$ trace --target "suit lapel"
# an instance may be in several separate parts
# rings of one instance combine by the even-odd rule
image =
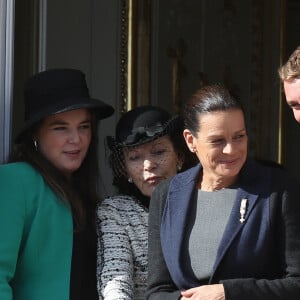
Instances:
[[[186,223],[188,219],[189,209],[193,197],[195,182],[200,169],[200,167],[198,166],[188,171],[177,175],[171,182],[161,225],[161,240],[163,252],[165,255],[165,259],[173,279],[177,286],[184,288],[188,288],[192,283],[197,284],[197,278],[188,275],[192,272],[186,272],[186,265],[185,258],[182,254],[182,247],[184,236],[185,238]]]
[[[250,160],[248,160],[245,165],[241,171],[240,179],[238,184],[240,187],[237,192],[237,193],[233,208],[229,217],[229,221],[225,228],[223,236],[219,246],[216,259],[210,281],[211,282],[227,251],[234,241],[236,237],[239,233],[244,227],[247,223],[249,217],[253,211],[258,199],[263,198],[266,190],[267,190],[270,183],[268,180],[269,176],[264,176],[264,178],[261,177],[261,173],[257,164]],[[240,221],[241,217],[241,207],[243,199],[246,199],[247,204],[243,222]]]
[[[215,263],[213,269],[211,279],[212,281],[213,276],[221,262],[228,249],[233,242],[238,233],[241,231],[247,222],[248,219],[258,198],[258,195],[250,194],[245,191],[241,189],[238,189],[235,201],[230,215],[229,220],[225,228],[222,239],[219,246]],[[241,212],[242,206],[245,202],[246,204],[245,213]],[[241,219],[243,216],[245,220]]]

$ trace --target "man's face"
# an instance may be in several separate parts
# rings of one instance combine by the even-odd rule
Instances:
[[[287,80],[289,81],[284,81],[284,89],[287,103],[293,111],[296,121],[300,123],[300,78],[295,78],[297,79]]]

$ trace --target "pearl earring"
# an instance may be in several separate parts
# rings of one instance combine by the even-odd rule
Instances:
[[[133,181],[131,177],[129,177],[128,180],[129,183],[132,183]]]
[[[36,151],[38,151],[38,145],[37,140],[34,140],[33,143]]]

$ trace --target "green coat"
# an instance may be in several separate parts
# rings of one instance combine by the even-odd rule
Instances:
[[[29,165],[25,163],[13,163],[0,166],[0,300],[69,300],[69,293],[73,235],[73,228],[71,212],[68,205],[62,202],[53,192],[45,182],[40,174]]]

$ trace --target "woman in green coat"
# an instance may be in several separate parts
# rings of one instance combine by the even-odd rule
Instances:
[[[96,285],[96,251],[95,204],[98,197],[97,134],[97,121],[110,116],[114,111],[112,107],[99,100],[90,98],[84,75],[81,71],[70,69],[55,69],[39,73],[30,78],[25,85],[25,123],[22,130],[17,136],[9,163],[0,166],[0,300],[98,300]]]

